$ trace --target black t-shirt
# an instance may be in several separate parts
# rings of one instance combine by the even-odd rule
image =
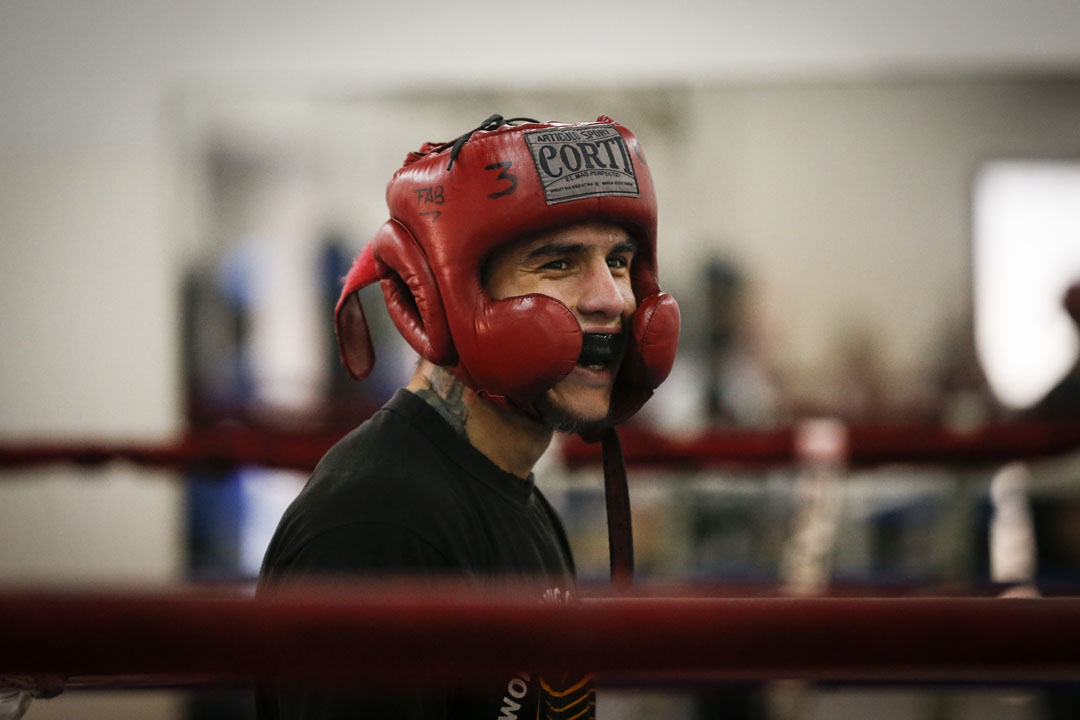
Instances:
[[[532,482],[503,471],[457,433],[424,400],[401,389],[380,411],[334,446],[321,461],[306,486],[285,513],[268,548],[260,576],[260,590],[271,584],[306,578],[453,578],[480,583],[496,578],[540,580],[550,596],[565,597],[573,582],[573,561],[565,533],[555,512]],[[508,669],[506,681],[486,693],[423,689],[390,697],[364,693],[324,693],[261,689],[255,694],[259,720],[319,720],[360,718],[506,720],[543,717],[588,719],[594,717],[593,682],[579,677],[550,682]]]

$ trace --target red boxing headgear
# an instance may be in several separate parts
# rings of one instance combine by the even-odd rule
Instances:
[[[357,290],[380,279],[390,315],[406,340],[423,358],[452,370],[463,382],[497,404],[531,414],[533,401],[574,369],[582,349],[582,329],[571,311],[560,301],[539,293],[493,301],[482,285],[481,268],[493,249],[528,234],[591,221],[604,221],[624,227],[638,242],[631,268],[631,283],[638,304],[623,364],[613,390],[611,420],[617,424],[634,413],[668,375],[674,360],[680,321],[677,302],[658,288],[656,260],[656,204],[651,175],[635,135],[606,116],[593,123],[570,124],[529,122],[515,126],[494,115],[479,128],[449,144],[427,144],[410,155],[386,186],[390,218],[363,250],[348,274],[334,315],[341,358],[353,378],[367,377],[375,357]]]

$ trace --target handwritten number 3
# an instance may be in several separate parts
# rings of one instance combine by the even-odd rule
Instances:
[[[512,165],[512,161],[503,161],[491,164],[485,167],[485,170],[493,170],[502,169],[496,180],[506,181],[510,183],[509,187],[497,192],[489,194],[488,197],[493,199],[508,195],[516,191],[518,181],[516,175],[507,171]]]

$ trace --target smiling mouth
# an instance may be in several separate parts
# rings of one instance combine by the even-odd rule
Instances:
[[[604,370],[613,366],[621,357],[625,340],[623,333],[585,333],[583,337],[582,350],[577,364],[593,370]]]

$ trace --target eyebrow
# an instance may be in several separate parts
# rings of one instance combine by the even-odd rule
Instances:
[[[547,243],[532,250],[525,257],[525,261],[540,259],[546,257],[579,253],[584,251],[586,247],[583,243]],[[637,249],[636,239],[629,238],[614,245],[608,253],[634,253]]]

